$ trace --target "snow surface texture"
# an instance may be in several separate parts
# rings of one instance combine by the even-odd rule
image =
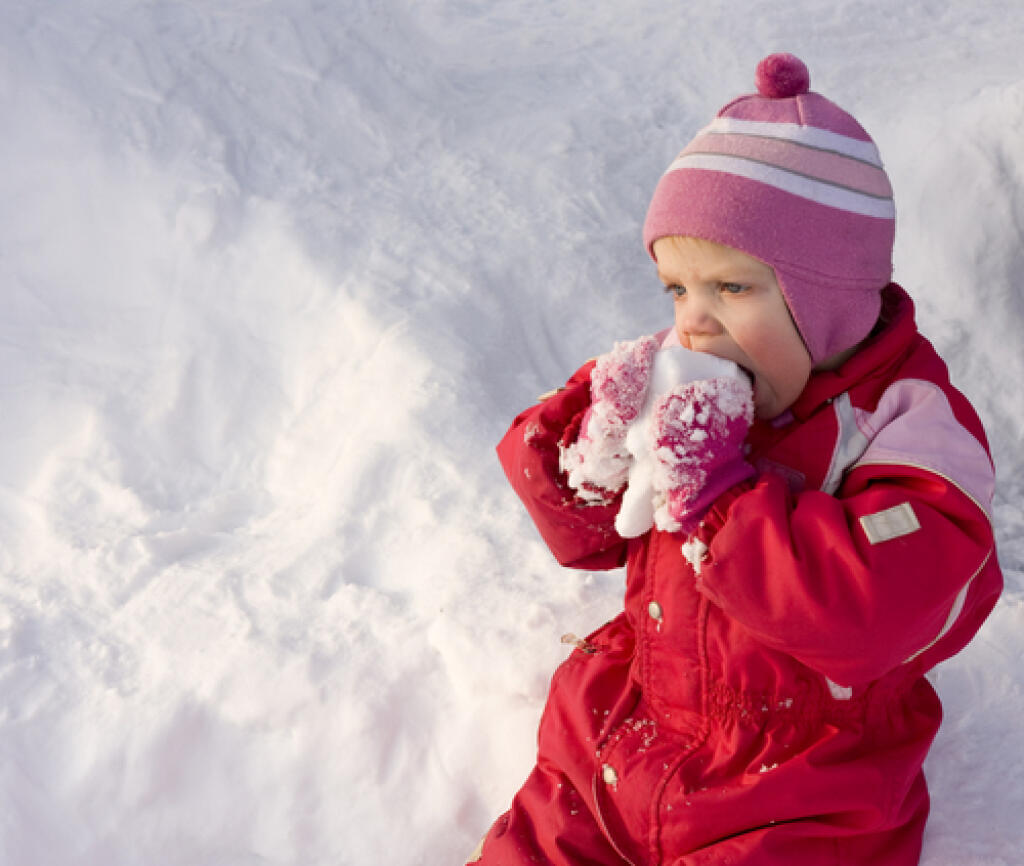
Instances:
[[[1021,864],[1024,841],[1024,415],[1024,295],[1018,285],[1024,269],[1024,6],[1013,0],[665,4],[611,0],[405,0],[164,2],[3,0],[0,7],[0,257],[4,301],[0,337],[0,862],[14,866],[203,866],[460,864],[527,774],[549,675],[565,653],[560,634],[586,633],[620,608],[622,575],[567,572],[553,562],[506,485],[492,449],[516,411],[616,340],[665,328],[672,312],[639,241],[647,200],[664,166],[729,97],[752,89],[754,64],[769,51],[791,50],[809,63],[813,86],[848,107],[876,137],[895,185],[900,216],[896,273],[918,302],[920,319],[987,423],[1001,477],[994,517],[1009,589],[973,646],[933,675],[947,715],[927,766],[934,801],[923,862],[928,866]]]

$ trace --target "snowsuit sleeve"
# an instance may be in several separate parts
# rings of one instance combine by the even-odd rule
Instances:
[[[497,447],[499,459],[511,485],[524,504],[544,540],[561,565],[593,570],[611,569],[625,562],[626,542],[614,531],[614,519],[620,504],[620,496],[607,506],[582,503],[566,485],[564,475],[559,468],[559,444],[565,436],[571,441],[590,402],[590,374],[595,362],[590,361],[578,370],[562,388],[518,416]]]
[[[988,513],[995,477],[980,423],[958,393],[951,398],[932,382],[895,384],[872,415],[859,419],[867,443],[833,495],[818,490],[794,494],[779,476],[765,473],[750,490],[733,489],[716,502],[701,531],[710,553],[699,577],[701,591],[763,642],[794,657],[845,687],[871,682],[903,664],[916,663],[923,671],[962,649],[992,609],[1003,586]]]

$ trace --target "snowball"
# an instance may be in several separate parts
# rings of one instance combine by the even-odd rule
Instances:
[[[633,459],[628,471],[628,482],[615,524],[616,530],[622,537],[629,538],[641,535],[657,523],[659,529],[676,532],[680,526],[669,516],[664,496],[655,499],[656,473],[664,472],[664,468],[651,444],[651,431],[656,407],[676,386],[704,380],[733,380],[741,382],[749,394],[749,381],[736,363],[706,353],[694,352],[679,345],[661,349],[655,356],[649,388],[639,415],[628,427],[623,444]],[[735,418],[744,410],[743,389],[723,388],[709,383],[704,392],[708,399],[715,402],[729,418]],[[686,460],[686,456],[671,452],[664,455],[666,463]],[[684,421],[693,422],[695,413],[693,406],[684,408]],[[660,488],[668,488],[667,479],[661,476]],[[707,412],[700,423],[707,424]]]

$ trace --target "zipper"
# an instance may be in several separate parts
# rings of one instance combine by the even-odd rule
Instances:
[[[618,845],[610,833],[604,817],[599,799],[599,788],[598,775],[595,771],[592,781],[592,793],[597,821],[604,836],[615,851],[627,866],[638,866],[633,861],[628,858]]]

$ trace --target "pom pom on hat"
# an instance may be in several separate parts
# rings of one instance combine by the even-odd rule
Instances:
[[[761,60],[756,69],[755,80],[758,91],[762,96],[770,98],[790,98],[808,92],[810,80],[808,68],[800,59],[790,53],[776,53],[768,56]]]
[[[662,176],[653,194],[644,227],[644,242],[651,256],[656,239],[674,235],[695,237],[735,248],[771,266],[799,331],[815,364],[859,343],[873,329],[881,306],[881,290],[891,279],[895,218],[892,190],[874,142],[856,119],[826,98],[810,90],[807,65],[791,54],[772,54],[758,64],[754,78],[759,92],[734,99],[687,145]]]

